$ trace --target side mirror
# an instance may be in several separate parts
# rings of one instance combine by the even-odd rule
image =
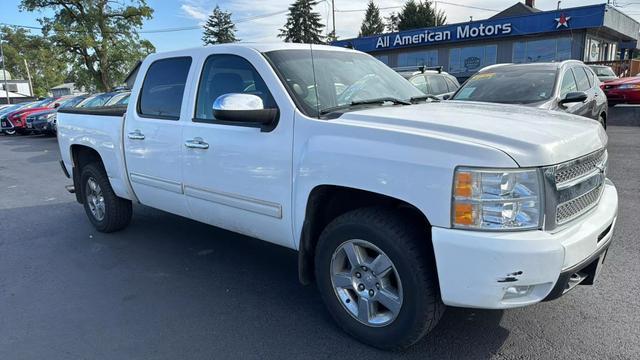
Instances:
[[[256,95],[236,93],[230,93],[219,96],[214,102],[213,107],[213,115],[218,120],[236,123],[239,125],[252,126],[258,125],[264,131],[268,131],[272,130],[278,117],[278,109],[265,109],[262,99]]]
[[[60,107],[61,105],[61,104],[56,102],[54,105],[54,109],[56,109]]]
[[[442,97],[443,100],[448,100],[452,97],[452,93],[446,93],[448,94],[443,94]]]
[[[560,105],[563,105],[571,103],[583,102],[587,100],[588,98],[587,94],[583,92],[570,92],[562,99],[559,102]]]

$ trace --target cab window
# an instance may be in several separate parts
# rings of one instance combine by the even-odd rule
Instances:
[[[188,75],[192,60],[190,57],[181,57],[177,58],[169,58],[156,61],[152,63],[147,71],[142,87],[140,98],[138,105],[138,112],[141,116],[161,119],[174,120],[178,120],[180,115],[183,96]]]
[[[265,108],[277,108],[276,104],[264,81],[252,65],[245,59],[239,56],[226,54],[222,55],[213,55],[208,58],[204,64],[197,95],[195,118],[199,120],[215,120],[213,113],[213,105],[215,101],[219,96],[232,93],[252,94],[261,98]]]
[[[410,79],[410,82],[417,88],[421,91],[426,94],[430,93],[427,85],[425,77],[423,75],[419,75]]]

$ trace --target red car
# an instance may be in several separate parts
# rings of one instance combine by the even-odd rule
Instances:
[[[27,124],[26,120],[27,116],[33,113],[49,110],[59,106],[58,100],[61,98],[48,98],[37,102],[36,102],[7,115],[7,119],[9,123],[7,130],[4,125],[2,130],[11,131],[22,135],[30,132],[31,130],[27,128]]]
[[[640,75],[635,77],[628,77],[606,82],[601,84],[602,89],[606,95],[608,100],[609,106],[626,103],[631,104],[640,104]]]

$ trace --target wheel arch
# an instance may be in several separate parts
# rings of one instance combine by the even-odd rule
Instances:
[[[314,281],[314,265],[315,249],[322,231],[333,219],[349,211],[364,207],[380,206],[393,208],[406,214],[410,220],[427,229],[431,229],[431,224],[425,214],[415,206],[406,201],[390,196],[374,192],[338,185],[318,185],[310,191],[306,205],[306,209],[298,246],[298,265],[299,279],[302,284],[308,284]],[[433,252],[432,245],[429,240],[429,247]]]
[[[73,166],[72,174],[75,191],[76,199],[79,203],[83,203],[82,188],[80,182],[80,176],[83,167],[91,163],[98,163],[104,170],[104,163],[100,154],[94,149],[88,146],[79,144],[74,144],[69,148]]]

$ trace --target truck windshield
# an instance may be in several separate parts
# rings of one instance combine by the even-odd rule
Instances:
[[[424,94],[414,87],[404,78],[378,60],[367,54],[343,51],[322,50],[280,50],[269,52],[265,54],[282,80],[302,112],[311,117],[318,117],[335,109],[346,111],[358,106],[378,106],[386,103],[405,104],[413,98],[424,97]]]

